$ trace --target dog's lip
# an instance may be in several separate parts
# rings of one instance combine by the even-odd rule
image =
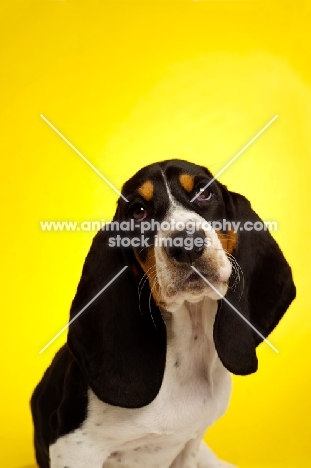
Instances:
[[[205,270],[199,270],[200,274],[206,279],[211,282],[220,282],[220,276],[218,273],[214,273],[203,271]],[[203,280],[203,279],[196,271],[192,270],[193,271],[190,271],[186,279],[185,278],[185,282],[199,280]]]
[[[189,282],[196,281],[200,279],[202,279],[197,273],[193,271],[193,272],[190,273],[190,274],[185,281],[185,282]],[[206,274],[202,273],[201,273],[205,278]]]
[[[212,284],[215,287],[220,287],[220,285],[228,285],[229,278],[227,276],[223,276],[221,272],[215,272],[213,273],[205,271],[202,269],[199,270],[201,274],[207,281],[198,275],[198,273],[191,269],[183,273],[182,277],[168,288],[167,293],[168,297],[172,298],[178,296],[179,291],[183,293],[191,290],[195,291],[202,290],[206,288],[210,288],[212,289],[208,282]]]
[[[187,289],[188,286],[195,283],[201,283],[207,285],[205,286],[209,286],[207,282],[208,281],[209,282],[213,284],[216,283],[222,283],[227,284],[227,281],[223,281],[219,274],[213,274],[202,271],[200,271],[201,274],[207,281],[206,281],[194,271],[191,271],[183,281],[182,280],[181,289],[183,290]]]

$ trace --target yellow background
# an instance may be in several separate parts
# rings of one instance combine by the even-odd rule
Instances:
[[[118,195],[39,117],[42,112],[117,188],[141,166],[161,159],[180,158],[208,166],[215,174],[277,113],[279,118],[219,177],[229,188],[246,195],[264,220],[277,220],[279,228],[274,234],[292,267],[299,295],[270,340],[280,351],[279,356],[263,343],[259,350],[260,369],[255,376],[234,378],[234,389],[229,412],[208,432],[207,440],[220,457],[244,467],[311,467],[311,381],[310,377],[311,337],[309,267],[310,263],[310,201],[311,104],[310,1],[148,1],[6,1],[0,3],[1,73],[0,153],[1,157],[1,248],[1,397],[0,467],[17,468],[33,464],[32,429],[28,403],[32,391],[56,351],[65,340],[65,333],[40,356],[39,351],[65,324],[84,260],[94,232],[41,232],[39,222],[43,220],[110,220]]]

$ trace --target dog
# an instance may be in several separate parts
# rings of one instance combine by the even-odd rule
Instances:
[[[124,184],[113,221],[98,232],[87,255],[78,287],[71,308],[67,342],[58,352],[33,393],[31,404],[34,425],[34,442],[37,462],[40,468],[217,468],[233,466],[218,459],[202,440],[204,433],[227,409],[231,391],[231,374],[246,375],[256,372],[258,366],[256,348],[274,329],[294,298],[295,290],[291,270],[278,245],[266,229],[257,229],[262,222],[244,196],[230,191],[215,179],[206,168],[178,159],[152,164],[143,168]],[[239,223],[240,229],[231,229]]]

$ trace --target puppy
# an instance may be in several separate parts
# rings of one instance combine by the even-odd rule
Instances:
[[[86,259],[71,310],[67,342],[58,352],[34,392],[31,403],[35,431],[34,440],[37,461],[40,468],[220,468],[230,465],[219,460],[202,441],[205,431],[225,412],[229,402],[231,387],[230,373],[247,376],[257,370],[256,348],[273,330],[295,297],[295,289],[290,268],[278,246],[246,199],[217,182],[206,168],[178,160],[170,160],[146,166],[124,184],[113,221],[97,233]]]

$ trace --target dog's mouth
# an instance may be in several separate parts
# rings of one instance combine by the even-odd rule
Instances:
[[[197,272],[193,271],[184,279],[184,280],[180,286],[180,289],[183,291],[191,290],[195,288],[196,289],[203,289],[207,287],[209,287],[209,283],[215,284],[220,283],[227,283],[227,281],[222,281],[220,275],[218,274],[212,274],[209,272],[200,272],[202,276],[200,276]],[[205,280],[201,277],[204,276]]]
[[[223,277],[219,272],[212,273],[209,271],[200,271],[201,277],[196,271],[190,270],[187,274],[183,274],[181,278],[177,281],[176,281],[174,285],[169,288],[169,295],[175,295],[179,292],[198,292],[210,287],[209,282],[213,285],[228,285],[228,279]],[[205,278],[204,280],[202,276]]]
[[[183,290],[188,289],[188,287],[196,283],[199,283],[206,284],[202,277],[200,277],[197,273],[193,271],[194,272],[190,272],[189,276],[184,280],[181,286],[181,287]],[[201,273],[204,277],[205,279],[207,276],[208,275]]]

